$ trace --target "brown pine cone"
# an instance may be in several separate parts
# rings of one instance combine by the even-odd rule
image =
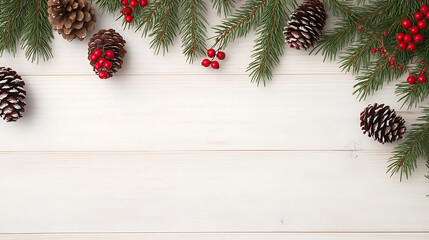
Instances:
[[[324,7],[323,3],[318,0],[308,0],[300,5],[290,17],[288,24],[284,29],[285,41],[289,44],[291,48],[295,48],[298,50],[303,49],[307,50],[315,44],[319,38],[325,25],[327,17]]]
[[[106,30],[107,29],[102,29],[91,38],[88,44],[88,58],[90,61],[90,63],[93,67],[94,72],[102,78],[109,78],[120,69],[122,68],[123,62],[124,57],[127,52],[124,47],[126,42],[119,33],[112,29]],[[96,69],[96,65],[101,57],[111,62],[112,65],[111,68],[107,68],[102,65],[101,68]],[[101,54],[96,61],[91,61],[91,56],[97,49],[101,49]],[[113,52],[113,58],[109,58],[105,53],[109,51]],[[107,72],[107,76],[103,76],[101,75]]]
[[[49,11],[49,19],[53,26],[64,39],[71,41],[77,37],[79,40],[83,40],[86,36],[88,31],[90,31],[94,29],[96,19],[94,7],[93,9],[90,1],[84,0],[48,0]]]
[[[13,122],[17,120],[22,117],[25,110],[24,108],[26,104],[24,101],[26,96],[26,92],[24,87],[25,83],[19,75],[14,71],[10,68],[0,67],[0,116],[8,122]]]
[[[373,138],[381,143],[389,143],[394,142],[403,138],[406,131],[405,122],[402,117],[396,115],[395,111],[391,109],[383,104],[379,104],[375,103],[374,105],[370,105],[360,114],[360,118],[361,122],[360,125],[365,134],[368,134],[368,136]]]

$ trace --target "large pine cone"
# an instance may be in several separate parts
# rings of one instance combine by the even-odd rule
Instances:
[[[381,143],[390,143],[402,139],[404,136],[406,131],[405,122],[402,117],[396,115],[395,111],[391,109],[383,104],[379,104],[375,103],[374,105],[370,105],[360,114],[360,118],[361,122],[360,125],[365,134],[368,134],[368,136],[373,138]]]
[[[17,120],[22,117],[25,110],[24,108],[26,104],[24,100],[26,96],[26,92],[24,87],[25,83],[22,79],[16,72],[9,68],[0,67],[0,116],[8,122],[13,122]]]
[[[318,0],[308,0],[299,6],[296,10],[290,17],[288,24],[284,29],[285,41],[289,44],[291,48],[295,48],[298,50],[303,49],[307,50],[315,44],[319,38],[325,25],[327,17],[324,7],[323,3]]]
[[[90,31],[94,29],[96,19],[94,7],[93,9],[90,1],[84,0],[48,0],[49,10],[48,8],[49,15],[49,19],[53,26],[64,39],[71,41],[77,37],[79,40],[83,40],[86,36],[88,31]]]
[[[100,78],[110,78],[115,73],[122,68],[123,62],[124,57],[127,52],[124,47],[126,42],[119,33],[112,29],[106,30],[107,29],[102,29],[91,38],[88,44],[88,59],[92,62],[90,62],[93,67],[94,72],[100,76]],[[110,69],[103,67],[96,69],[98,59],[104,58],[112,63],[112,65]],[[91,56],[97,49],[101,49],[102,55],[95,61],[91,61]],[[110,50],[114,53],[113,58],[110,59],[106,57],[106,52]],[[107,77],[102,77],[101,72],[107,72]]]

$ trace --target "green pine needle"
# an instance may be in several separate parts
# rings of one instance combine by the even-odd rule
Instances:
[[[219,16],[222,15],[226,16],[233,13],[235,6],[235,0],[212,0],[213,8],[217,9],[217,13]]]

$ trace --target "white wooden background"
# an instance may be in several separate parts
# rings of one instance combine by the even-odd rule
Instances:
[[[93,73],[87,59],[87,40],[68,42],[56,35],[53,45],[55,59],[39,65],[28,63],[21,52],[14,58],[8,54],[1,59],[1,65],[9,66],[21,73],[27,83],[28,103],[25,118],[14,124],[0,123],[0,239],[23,240],[90,239],[135,240],[140,239],[163,240],[275,240],[286,239],[309,240],[429,239],[429,182],[423,175],[428,171],[422,162],[410,180],[400,183],[397,176],[391,178],[386,173],[387,160],[394,145],[381,145],[364,136],[359,127],[359,113],[368,103],[383,102],[399,110],[409,126],[419,114],[419,110],[401,111],[394,95],[393,84],[364,102],[358,102],[352,94],[353,77],[340,72],[337,63],[322,63],[322,56],[310,56],[305,52],[288,50],[271,83],[265,88],[251,84],[244,68],[249,64],[254,35],[238,41],[226,49],[227,59],[221,63],[221,70],[205,69],[198,64],[188,65],[181,54],[180,41],[166,56],[154,56],[148,47],[149,39],[142,39],[131,31],[124,31],[112,16],[98,11],[97,29],[113,27],[125,36],[128,52],[123,70],[112,79],[100,80]],[[211,10],[209,19],[212,24],[221,20]]]

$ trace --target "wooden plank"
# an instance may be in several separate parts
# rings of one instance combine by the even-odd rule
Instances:
[[[110,233],[96,233],[94,234],[83,233],[79,234],[14,234],[0,235],[0,239],[11,240],[73,240],[77,239],[82,240],[96,240],[100,239],[105,240],[220,240],[287,240],[291,239],[296,240],[375,240],[379,239],[398,240],[425,240],[429,239],[429,233],[353,233],[349,234],[345,233],[281,233],[255,234],[240,233],[236,234],[227,233],[215,234],[194,234],[190,233],[182,234],[177,233],[171,234],[167,234],[153,233],[149,234],[135,233],[120,233],[116,234]]]
[[[0,151],[130,151],[153,150],[348,150],[382,150],[389,151],[396,145],[382,145],[363,135],[359,126],[359,114],[368,103],[358,103],[351,93],[353,82],[341,76],[333,75],[315,77],[298,75],[273,82],[268,88],[258,88],[248,83],[245,76],[229,75],[224,77],[193,75],[169,75],[133,76],[129,75],[115,80],[103,81],[93,77],[40,76],[27,78],[28,102],[26,116],[15,124],[0,123],[0,130],[5,138],[0,138]],[[382,101],[398,108],[391,86],[370,101]],[[417,117],[420,110],[398,112],[410,123]]]
[[[103,28],[113,28],[121,34],[127,42],[126,47],[128,53],[125,58],[124,68],[120,73],[135,74],[146,74],[150,73],[165,74],[189,74],[193,73],[204,74],[236,74],[247,75],[246,69],[251,60],[252,51],[256,37],[252,34],[233,43],[226,50],[227,58],[221,62],[221,67],[219,70],[207,69],[201,66],[200,62],[203,58],[196,60],[194,65],[186,63],[186,57],[182,55],[181,43],[179,39],[176,40],[174,45],[165,56],[161,55],[153,56],[153,50],[149,48],[150,44],[151,38],[141,38],[141,32],[135,33],[133,29],[124,31],[120,21],[113,21],[118,17],[108,14],[102,14],[97,10],[97,30]],[[27,61],[22,51],[18,51],[15,58],[9,54],[2,55],[2,64],[12,67],[21,74],[26,75],[83,75],[92,76],[93,73],[88,61],[87,45],[89,38],[96,32],[94,31],[88,34],[89,37],[82,42],[77,40],[70,42],[66,41],[60,36],[55,33],[55,39],[52,44],[53,49],[54,59],[47,62],[41,62],[38,64],[32,64]],[[305,51],[299,51],[286,47],[286,53],[282,59],[281,64],[274,73],[279,74],[336,74],[340,72],[338,63],[334,62],[329,62],[323,63],[323,57],[319,55],[315,56],[309,56],[309,52]],[[212,9],[209,9],[208,19],[212,26],[221,22],[221,20]],[[214,36],[212,28],[207,36]],[[214,41],[207,41],[208,46],[212,45]],[[282,77],[275,77],[276,80]],[[329,21],[333,21],[332,17]]]
[[[0,233],[108,232],[270,232],[274,231],[337,232],[365,232],[369,231],[394,232],[429,231],[428,202],[428,181],[424,176],[428,169],[421,164],[411,179],[400,183],[397,177],[391,178],[385,173],[388,154],[384,153],[340,151],[302,152],[298,151],[260,152],[229,152],[216,151],[212,152],[84,153],[0,153]]]

